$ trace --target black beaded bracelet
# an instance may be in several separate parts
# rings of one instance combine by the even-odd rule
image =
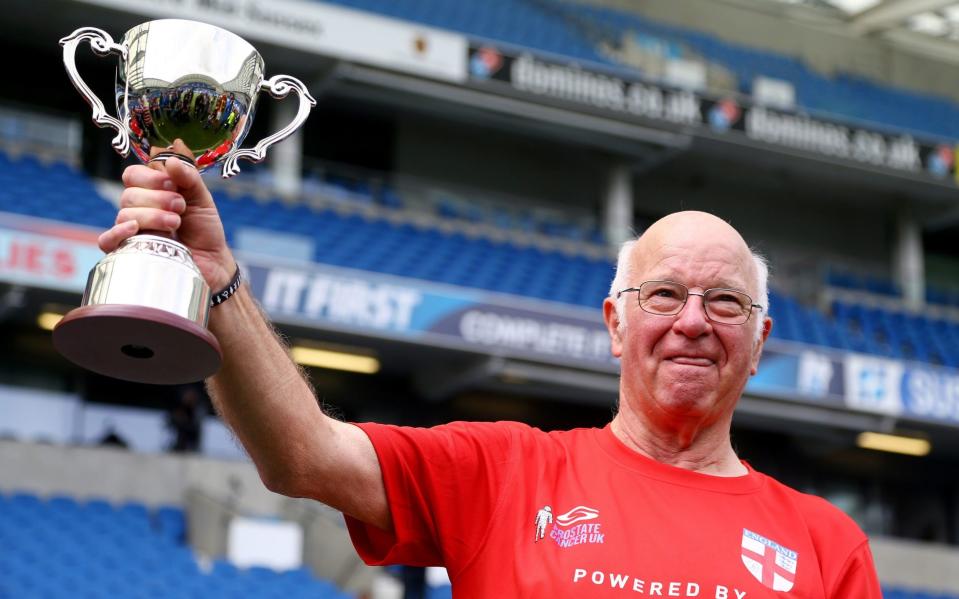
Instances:
[[[230,283],[225,288],[211,296],[211,307],[219,305],[231,297],[238,289],[241,283],[241,271],[238,264],[235,273]]]

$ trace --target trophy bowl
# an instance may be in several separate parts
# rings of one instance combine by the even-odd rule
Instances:
[[[202,172],[219,165],[224,178],[239,174],[238,160],[261,162],[270,146],[290,136],[302,125],[315,102],[301,81],[284,74],[264,79],[264,61],[256,49],[241,37],[213,25],[188,20],[168,19],[145,22],[127,31],[118,44],[105,31],[87,26],[60,40],[68,77],[91,107],[94,124],[116,130],[112,147],[124,157],[131,151],[143,163],[161,162],[175,155]],[[164,234],[145,232],[129,238],[92,268],[80,306],[67,314],[53,330],[53,343],[60,353],[85,369],[116,378],[144,383],[177,384],[198,381],[215,373],[222,359],[217,339],[206,329],[212,300],[209,288],[186,246]],[[116,117],[111,116],[78,73],[75,62],[76,48],[87,41],[97,56],[119,56],[115,87]],[[261,90],[280,100],[293,92],[300,99],[297,114],[287,126],[248,149],[240,148],[250,128]]]

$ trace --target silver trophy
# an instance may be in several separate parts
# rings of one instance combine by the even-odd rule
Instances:
[[[60,40],[67,73],[76,88],[93,109],[93,120],[99,127],[111,127],[118,132],[111,143],[117,152],[126,157],[131,149],[143,163],[166,160],[174,154],[202,171],[221,165],[224,179],[239,173],[238,160],[263,161],[267,148],[291,135],[304,122],[316,102],[299,80],[282,74],[265,80],[263,59],[251,44],[229,31],[201,22],[170,19],[147,22],[128,30],[119,44],[101,29],[85,27]],[[206,328],[211,301],[209,288],[185,246],[161,234],[135,234],[91,269],[80,307],[69,312],[53,331],[53,343],[61,354],[84,368],[119,379],[156,384],[176,384],[197,381],[214,374],[222,361],[218,341]],[[75,52],[79,43],[87,41],[98,56],[118,55],[115,91],[118,118],[109,115],[100,100],[83,81],[75,66]],[[280,99],[295,91],[299,100],[298,112],[289,125],[249,149],[239,148],[250,128],[260,90]],[[191,155],[173,153],[174,140],[182,140]]]

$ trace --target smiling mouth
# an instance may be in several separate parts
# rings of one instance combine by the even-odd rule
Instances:
[[[675,363],[683,365],[700,366],[710,366],[714,364],[713,360],[707,358],[683,356],[675,356],[668,359]]]

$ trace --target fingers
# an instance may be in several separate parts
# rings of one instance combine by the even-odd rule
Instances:
[[[202,180],[198,170],[193,166],[174,156],[165,161],[164,166],[166,173],[189,204],[203,207],[213,205],[212,197]],[[193,154],[181,139],[176,139],[169,149],[173,152],[182,156],[193,158]]]
[[[157,169],[143,165],[134,165],[126,168],[123,173],[122,180],[126,187],[137,187],[146,189],[176,191],[176,185],[162,167],[162,165]]]
[[[118,213],[115,225],[100,235],[98,239],[98,244],[101,250],[108,253],[113,251],[126,239],[140,232],[167,233],[175,232],[182,222],[179,215],[168,211],[149,207],[130,207],[121,209]]]
[[[137,233],[140,228],[135,220],[130,220],[116,225],[111,228],[100,235],[98,239],[98,245],[103,252],[109,253],[117,249],[121,242]]]
[[[143,165],[129,166],[124,172],[122,178],[125,188],[120,197],[120,208],[114,226],[98,237],[98,245],[106,253],[116,250],[123,241],[138,233],[176,233],[185,220],[189,226],[183,229],[189,234],[192,230],[193,242],[224,245],[222,227],[217,228],[215,219],[209,219],[209,214],[216,216],[213,200],[197,169],[182,159],[171,157],[166,160]],[[189,149],[178,139],[170,150],[186,157],[192,156]],[[214,224],[204,225],[203,215]]]
[[[154,190],[177,191],[188,205],[202,207],[213,206],[213,200],[197,169],[175,156],[163,161],[152,162],[147,165],[137,165],[128,167],[123,174],[123,182],[127,188],[140,188]],[[183,156],[193,156],[182,140],[177,139],[168,149]]]
[[[119,211],[115,223],[120,224],[129,221],[136,221],[139,230],[147,230],[165,232],[175,232],[180,225],[181,219],[179,215],[168,211],[149,207],[135,207],[131,208],[123,208]]]
[[[122,193],[120,199],[120,209],[145,207],[162,209],[179,214],[183,213],[186,207],[186,201],[180,194],[174,191],[156,190],[138,187],[128,187]]]
[[[207,207],[213,205],[213,199],[197,169],[175,157],[171,157],[165,163],[166,173],[190,206]]]

